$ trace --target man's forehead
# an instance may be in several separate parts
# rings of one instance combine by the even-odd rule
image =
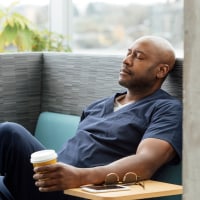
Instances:
[[[155,46],[155,43],[153,41],[146,39],[139,39],[135,41],[131,44],[130,48],[132,49],[133,48],[140,48],[138,47],[142,48],[146,48],[150,47]]]
[[[132,51],[137,51],[145,54],[148,53],[153,53],[155,49],[155,47],[152,42],[151,42],[147,40],[137,40],[133,43],[132,43],[128,49]]]

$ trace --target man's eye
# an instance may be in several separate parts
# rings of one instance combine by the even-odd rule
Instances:
[[[136,54],[136,58],[140,60],[143,60],[144,59],[142,55],[140,54]]]
[[[140,60],[144,60],[146,57],[144,53],[137,51],[135,55],[136,58]]]

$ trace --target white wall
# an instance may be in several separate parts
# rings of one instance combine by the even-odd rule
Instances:
[[[183,200],[196,200],[200,199],[200,135],[200,11],[200,0],[184,0],[184,20],[185,24],[184,53],[184,88],[183,92],[184,96],[184,121],[183,128],[184,132],[183,145],[183,179],[184,191]]]

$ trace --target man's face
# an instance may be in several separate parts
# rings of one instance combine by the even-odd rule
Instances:
[[[122,67],[120,70],[119,80],[119,84],[131,90],[135,90],[141,91],[149,89],[154,85],[157,79],[157,67],[159,64],[159,54],[158,49],[151,41],[141,40],[142,41],[138,40],[128,49],[128,52],[125,58],[124,58]]]

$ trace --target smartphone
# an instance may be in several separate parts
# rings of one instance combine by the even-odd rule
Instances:
[[[116,191],[129,190],[130,188],[126,186],[120,185],[83,185],[85,186],[81,186],[81,189],[88,192],[109,192]]]

